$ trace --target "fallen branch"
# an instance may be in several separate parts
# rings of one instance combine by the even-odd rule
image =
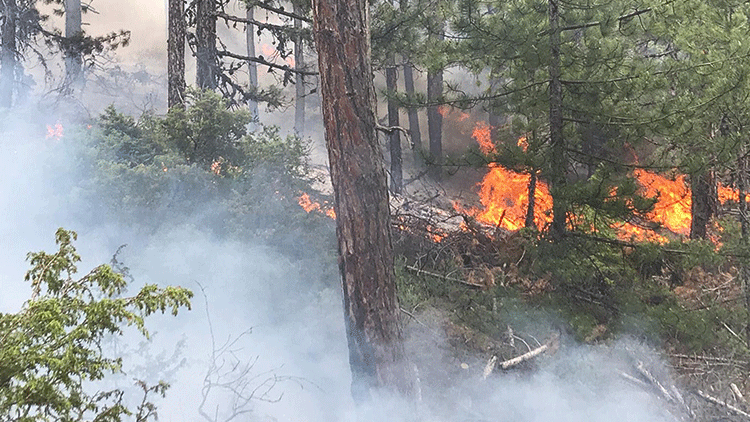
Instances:
[[[469,282],[468,281],[443,275],[425,270],[412,266],[405,266],[405,269],[418,275],[425,275],[445,280],[460,283],[469,286],[477,288],[482,288],[486,287],[486,286]]]
[[[724,401],[709,395],[698,389],[696,392],[698,396],[709,402],[723,407],[732,412],[745,418],[745,419],[750,420],[750,414],[736,407],[729,404]]]
[[[505,361],[500,364],[501,369],[506,370],[513,367],[518,365],[526,361],[530,360],[543,353],[557,344],[559,340],[559,334],[555,334],[554,336],[550,338],[547,342],[539,347],[528,352],[524,354],[511,359]]]
[[[646,369],[643,363],[640,360],[636,366],[639,373],[655,387],[658,388],[657,389],[667,401],[671,402],[675,402],[677,401],[661,383]]]

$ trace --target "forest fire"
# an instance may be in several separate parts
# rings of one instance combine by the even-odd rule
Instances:
[[[540,228],[551,222],[552,198],[547,184],[528,173],[520,173],[506,169],[495,163],[490,163],[488,172],[477,186],[477,191],[482,207],[465,209],[459,204],[454,204],[454,208],[458,211],[475,217],[479,222],[513,231],[525,227],[527,218],[533,215],[534,224]],[[653,210],[646,215],[647,225],[664,227],[676,235],[689,236],[691,221],[691,192],[685,175],[680,175],[670,178],[642,169],[635,169],[632,174],[640,186],[640,195],[656,199]],[[668,241],[666,237],[655,232],[650,228],[627,222],[612,224],[619,239],[664,243]],[[482,154],[490,154],[496,151],[490,135],[492,129],[486,122],[478,122],[472,134]],[[737,190],[718,185],[718,198],[722,204],[728,201],[740,201]],[[528,143],[525,136],[518,138],[518,146],[526,150]],[[531,191],[534,196],[533,209],[529,210],[529,197]]]
[[[315,211],[319,212],[324,214],[330,218],[335,220],[336,216],[335,212],[332,208],[328,207],[328,203],[321,204],[313,201],[307,193],[302,193],[298,198],[298,202],[301,207],[308,213]]]

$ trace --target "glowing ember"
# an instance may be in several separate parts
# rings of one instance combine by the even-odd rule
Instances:
[[[327,216],[332,219],[336,219],[335,211],[331,208],[323,208],[320,203],[315,202],[311,200],[310,196],[306,193],[302,193],[298,198],[298,203],[305,211],[309,213],[313,211],[324,213]]]
[[[64,130],[63,132],[63,127],[60,123],[56,123],[54,126],[48,125],[47,126],[47,134],[45,138],[48,139],[60,140],[63,136]]]

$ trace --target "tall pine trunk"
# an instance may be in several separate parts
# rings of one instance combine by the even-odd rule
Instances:
[[[422,148],[423,148],[417,107],[411,106],[407,108],[407,112],[409,123],[409,132],[411,139],[411,147],[416,159],[421,157],[416,157],[422,154]],[[414,77],[414,67],[409,57],[405,57],[405,62],[403,66],[404,80],[404,89],[408,97],[413,99],[415,94]],[[408,0],[400,0],[399,5],[400,9],[405,16],[408,12]]]
[[[568,209],[568,199],[565,190],[567,182],[567,170],[568,166],[563,129],[562,102],[562,90],[560,64],[560,48],[561,40],[559,24],[559,0],[549,0],[550,50],[549,77],[550,75],[549,90],[549,126],[551,150],[551,162],[549,179],[550,183],[550,191],[553,201],[552,237],[558,239],[563,237],[566,231],[566,220]]]
[[[196,76],[198,88],[214,90],[217,88],[218,77],[217,70],[218,62],[216,42],[216,13],[217,7],[216,0],[197,0],[196,19],[196,55],[197,65]]]
[[[399,130],[392,130],[389,135],[389,147],[391,163],[390,167],[391,179],[391,191],[394,193],[401,193],[403,186],[402,153],[400,135]],[[391,128],[399,126],[399,108],[395,96],[397,92],[397,68],[395,64],[395,55],[391,55],[388,61],[388,64],[385,71],[386,75],[386,89],[388,93],[387,104],[388,120],[388,124]]]
[[[185,39],[186,35],[185,6],[185,0],[169,0],[168,7],[168,62],[167,66],[168,78],[168,106],[170,109],[174,107],[184,107],[186,85],[185,76]]]
[[[416,152],[420,152],[423,147],[422,144],[419,120],[417,107],[411,106],[407,108],[409,124],[409,131],[411,139],[411,147]],[[413,69],[414,69],[412,64],[407,62],[403,65],[404,79],[404,86],[406,94],[410,98],[414,98],[415,93]]]
[[[13,97],[15,81],[15,75],[17,63],[16,56],[16,27],[18,15],[16,0],[2,0],[2,8],[3,18],[1,27],[2,35],[0,41],[0,107],[9,108],[13,105]]]
[[[66,82],[68,88],[73,89],[77,88],[83,82],[83,64],[81,50],[79,43],[82,36],[82,15],[81,0],[65,0],[65,36],[68,42],[65,54]]]
[[[253,24],[247,22],[246,31],[246,48],[248,57],[256,57],[255,44],[255,28]],[[258,89],[258,82],[257,63],[248,60],[248,81],[251,89]],[[248,102],[248,106],[253,119],[259,119],[259,110],[257,101],[250,99]],[[254,7],[248,3],[246,10],[246,17],[249,22],[254,20]]]
[[[300,136],[304,136],[305,124],[305,97],[304,76],[298,72],[295,76],[295,132]],[[303,22],[299,19],[294,19],[294,27],[295,31],[294,40],[294,60],[296,69],[303,69],[305,64],[304,59],[303,41],[301,31]],[[295,2],[293,5],[293,11],[295,15],[302,15],[302,8]]]
[[[373,393],[382,390],[411,394],[413,387],[411,373],[406,362],[397,301],[390,227],[390,214],[386,173],[375,130],[376,122],[374,111],[375,93],[372,76],[367,0],[313,0],[314,32],[318,56],[324,125],[334,194],[340,270],[342,281],[346,327],[352,376],[352,395],[357,402],[366,401]]]
[[[442,97],[443,87],[443,69],[428,71],[427,80],[427,97],[430,104],[427,108],[429,147],[430,165],[429,174],[434,179],[439,181],[442,177],[442,154],[442,121],[443,117],[440,111],[440,106],[435,103]]]
[[[691,191],[691,217],[690,239],[705,239],[707,235],[707,230],[708,222],[715,212],[716,208],[717,197],[716,184],[712,172],[706,169],[702,172],[690,175]]]

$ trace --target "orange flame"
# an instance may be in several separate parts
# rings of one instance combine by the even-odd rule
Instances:
[[[485,121],[479,121],[472,132],[472,136],[479,145],[479,149],[483,154],[487,155],[496,151],[495,146],[491,139],[491,128]]]
[[[45,139],[49,139],[60,140],[63,136],[64,132],[63,127],[60,123],[56,123],[54,126],[50,125],[47,125],[47,134],[45,138]]]
[[[677,175],[674,180],[642,169],[635,169],[634,174],[642,188],[642,193],[648,197],[659,196],[653,210],[647,215],[650,220],[661,224],[674,233],[685,235],[689,234],[691,223],[691,193],[684,175]]]
[[[336,216],[335,212],[331,207],[323,208],[320,203],[315,202],[310,198],[309,194],[303,192],[298,198],[298,202],[301,207],[308,213],[315,211],[323,213],[330,218],[335,220]]]

